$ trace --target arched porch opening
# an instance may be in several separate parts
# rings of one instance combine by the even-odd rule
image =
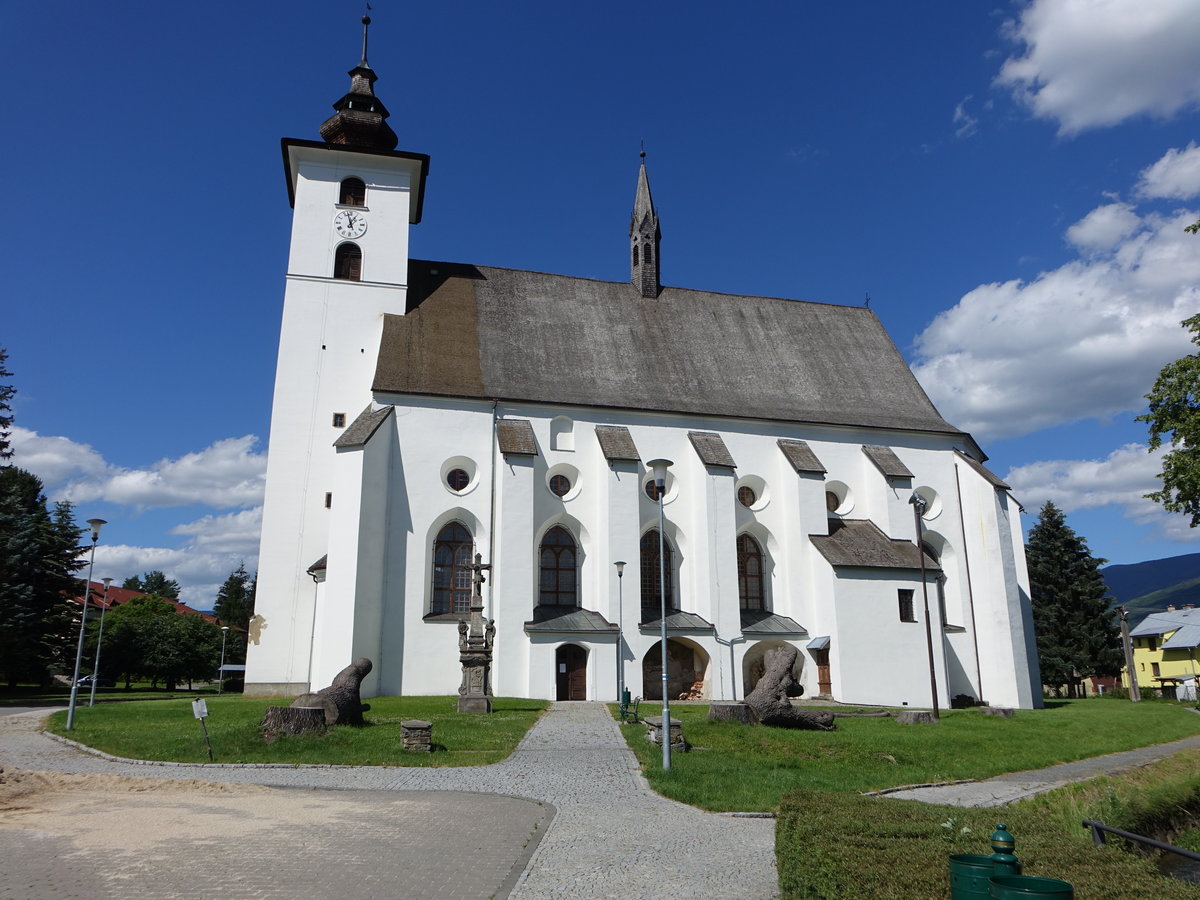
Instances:
[[[771,650],[783,648],[789,646],[786,642],[775,640],[766,640],[756,642],[747,649],[742,661],[742,694],[743,698],[751,692],[763,675],[765,670],[765,657]],[[801,676],[803,671],[804,657],[803,653],[798,653],[792,674],[798,684],[802,684]]]
[[[696,643],[684,638],[669,638],[667,642],[668,660],[668,695],[671,700],[705,699],[709,697],[709,684],[710,658],[706,651]],[[642,658],[643,696],[645,700],[661,700],[662,673],[660,643],[655,643]]]
[[[576,644],[565,644],[558,647],[555,654],[556,684],[556,699],[562,701],[583,701],[587,699],[586,669],[587,665],[587,649]]]

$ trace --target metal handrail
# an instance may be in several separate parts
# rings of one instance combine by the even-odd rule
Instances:
[[[1135,834],[1097,822],[1089,820],[1082,820],[1083,827],[1090,828],[1095,846],[1105,846],[1104,832],[1108,832],[1130,840],[1135,841],[1194,860],[1200,860],[1200,853],[1195,852],[1147,837]]]

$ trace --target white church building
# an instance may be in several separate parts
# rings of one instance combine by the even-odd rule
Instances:
[[[356,657],[373,660],[363,695],[454,695],[460,683],[457,623],[467,615],[475,553],[492,566],[482,596],[496,630],[492,688],[497,696],[615,701],[620,671],[633,696],[660,697],[661,565],[665,571],[671,697],[734,699],[754,687],[768,649],[791,643],[804,693],[847,703],[929,707],[934,680],[941,707],[958,697],[1025,709],[1042,704],[1018,505],[971,436],[944,422],[869,308],[725,294],[665,286],[660,281],[659,227],[643,162],[638,174],[629,240],[630,281],[618,283],[409,257],[409,228],[421,220],[429,158],[396,147],[365,51],[319,140],[282,140],[293,221],[273,405],[257,599],[258,642],[248,648],[246,694],[295,695],[325,686]],[[659,554],[659,510],[647,461],[670,459],[663,509],[665,554]]]

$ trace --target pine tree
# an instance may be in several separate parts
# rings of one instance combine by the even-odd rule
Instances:
[[[69,598],[82,596],[83,587],[75,575],[83,564],[79,542],[81,531],[75,524],[69,503],[57,503],[52,514],[48,510],[40,479],[28,472],[12,466],[0,467],[0,676],[11,685],[23,680],[48,684],[51,671],[65,668],[79,609]]]
[[[219,590],[213,611],[222,625],[230,626],[231,630],[227,637],[226,657],[228,662],[244,662],[245,646],[245,634],[254,611],[254,594],[256,583],[249,576],[243,562],[226,580]]]
[[[1047,501],[1030,533],[1026,549],[1032,606],[1043,682],[1048,685],[1068,684],[1068,696],[1077,696],[1083,677],[1113,675],[1120,671],[1122,656],[1119,640],[1119,629],[1100,569],[1106,560],[1091,556],[1085,539],[1075,533],[1066,523],[1064,513],[1052,502]]]

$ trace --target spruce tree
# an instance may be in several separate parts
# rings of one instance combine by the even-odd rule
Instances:
[[[256,582],[251,580],[243,562],[226,580],[220,588],[213,610],[221,624],[231,628],[227,635],[226,662],[245,662],[245,634],[254,611],[254,592]]]
[[[177,581],[170,579],[160,570],[154,570],[144,573],[142,577],[132,576],[126,578],[121,588],[157,597],[177,600],[180,593],[180,587]]]
[[[1119,629],[1100,569],[1106,560],[1091,556],[1085,539],[1075,533],[1066,523],[1064,513],[1052,502],[1047,502],[1030,532],[1026,552],[1030,581],[1030,589],[1037,644],[1043,682],[1052,686],[1067,684],[1070,697],[1078,696],[1083,677],[1114,675],[1120,671],[1122,656],[1119,640]]]

